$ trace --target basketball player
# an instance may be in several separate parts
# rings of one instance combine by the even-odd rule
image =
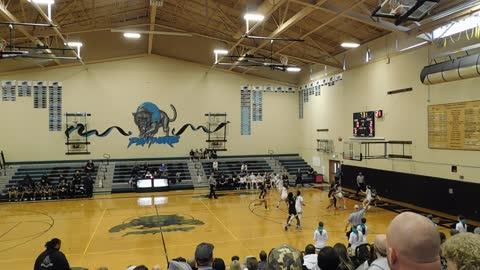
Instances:
[[[272,178],[270,173],[266,173],[265,176],[264,182],[266,187],[266,189],[271,189],[272,187]]]
[[[289,186],[288,176],[287,172],[284,172],[281,178],[281,179],[283,182],[283,186]]]
[[[329,201],[329,205],[325,208],[328,209],[333,206],[335,210],[337,208],[336,203],[337,201],[335,196],[334,195],[336,191],[336,188],[337,186],[335,182],[332,182],[330,186],[328,195]]]
[[[265,210],[268,211],[269,209],[267,203],[267,186],[265,184],[261,184],[261,192],[259,196],[259,198],[260,202],[258,204],[254,204],[254,206],[258,206],[264,204]]]
[[[343,205],[344,209],[347,209],[346,202],[346,200],[343,194],[342,189],[340,182],[341,181],[337,181],[336,186],[334,193],[334,197],[336,197],[338,199],[343,201]]]
[[[279,209],[279,206],[281,202],[285,202],[287,199],[288,194],[288,190],[286,186],[283,186],[281,192],[280,198],[277,204],[276,209]]]
[[[280,181],[279,177],[277,173],[273,173],[272,187],[273,189],[277,187],[279,185],[279,181]]]
[[[366,194],[366,198],[362,201],[363,208],[368,209],[370,208],[370,204],[373,202],[375,202],[375,207],[376,205],[376,200],[380,199],[379,198],[377,194],[376,190],[369,185],[366,186],[366,190],[364,193],[362,190],[362,193]]]
[[[288,211],[288,215],[287,222],[284,227],[285,231],[289,230],[288,229],[288,225],[289,227],[291,222],[295,217],[297,221],[297,225],[296,228],[300,230],[301,230],[300,220],[296,211],[296,209],[295,204],[296,206],[296,201],[294,197],[292,192],[289,192],[287,198]]]
[[[300,190],[297,190],[297,195],[295,200],[296,200],[295,206],[297,214],[297,219],[299,220],[299,224],[301,219],[303,207],[304,206],[306,205],[303,202],[303,198],[301,195],[301,194]],[[300,225],[297,225],[297,229],[300,231],[302,231],[302,229]]]

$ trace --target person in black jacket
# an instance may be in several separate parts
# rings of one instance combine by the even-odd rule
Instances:
[[[34,270],[70,270],[70,267],[68,261],[63,253],[60,251],[61,241],[60,239],[55,238],[45,244],[46,250],[39,255],[35,261]]]

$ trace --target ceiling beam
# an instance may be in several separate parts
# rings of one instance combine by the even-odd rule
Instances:
[[[281,34],[313,12],[315,11],[315,9],[311,7],[307,6],[298,12],[285,22],[277,27],[277,29],[272,32],[268,37],[273,38],[277,37]],[[271,44],[271,40],[266,40],[261,43],[255,48],[249,50],[246,54],[253,54],[260,49],[269,44]],[[315,4],[319,6],[321,5],[327,1],[328,0],[322,0]],[[238,61],[228,69],[232,70],[236,67],[239,62]]]
[[[366,1],[367,0],[358,0],[356,3],[349,8],[344,10],[339,13],[338,13],[333,17],[318,26],[301,36],[300,39],[304,39],[314,33],[318,31],[332,22],[336,20],[359,5]],[[295,43],[290,43],[278,51],[273,54],[275,55],[292,46]],[[338,65],[334,65],[334,67],[338,67]]]
[[[150,23],[149,27],[150,31],[148,38],[148,54],[151,54],[153,45],[153,40],[154,36],[152,32],[155,30],[155,23],[157,11],[157,2],[155,1],[151,3],[150,18]]]
[[[341,16],[373,27],[380,29],[395,32],[403,32],[411,30],[407,27],[401,26],[396,26],[392,23],[381,20],[375,21],[371,16],[365,15],[354,11],[349,11]],[[320,7],[309,3],[304,2],[300,0],[290,0],[293,2],[307,6],[310,6],[322,11],[327,12],[331,14],[338,14],[342,10],[332,4],[326,3]]]
[[[264,0],[264,1],[259,7],[256,12],[265,16],[264,21],[267,21],[270,17],[279,7],[290,0],[279,0],[278,2],[274,3],[272,1],[268,0]],[[227,51],[230,53],[239,45],[245,40],[242,36],[244,34],[239,31],[234,37],[235,38],[239,38],[238,41]],[[250,27],[250,28],[248,33],[244,33],[246,34],[252,33],[255,30],[261,25],[261,23],[257,23]],[[222,61],[223,57],[220,57],[218,61]],[[213,63],[211,67],[212,68],[217,64]]]
[[[303,63],[318,64],[326,64],[331,65],[332,63],[324,61],[318,60],[314,60],[301,57],[287,54],[280,54],[292,59],[299,61]],[[212,36],[199,33],[192,33],[193,35],[206,38],[223,42],[230,44],[235,44],[235,41],[228,40],[215,37]],[[160,24],[157,23],[156,26],[171,30],[183,32],[187,32],[185,30],[178,28]],[[251,49],[255,47],[254,46],[244,45],[242,44],[241,46]],[[260,51],[266,53],[270,53],[270,51],[265,49],[261,49]]]
[[[39,39],[31,35],[24,26],[18,25],[14,29],[19,31],[32,42],[37,45],[41,46],[45,46],[45,44]],[[13,22],[20,22],[13,14],[9,12],[4,4],[0,2],[0,12],[3,17]],[[59,65],[61,63],[57,60],[53,60]],[[51,53],[51,51],[47,49],[47,52]]]
[[[40,16],[44,18],[45,20],[51,24],[56,25],[53,20],[50,19],[36,2],[31,2],[32,6],[39,12]],[[58,29],[59,28],[55,27],[53,29],[54,31],[64,44],[68,42],[67,41],[66,39]],[[77,57],[84,67],[86,67],[86,66],[84,62],[80,57],[77,52],[76,50],[72,51],[76,57]]]

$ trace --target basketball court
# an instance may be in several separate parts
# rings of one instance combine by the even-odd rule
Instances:
[[[261,206],[253,206],[258,193],[250,191],[236,191],[220,193],[219,200],[210,200],[205,197],[205,192],[193,191],[135,194],[122,194],[98,196],[90,200],[79,200],[1,205],[0,212],[2,219],[0,226],[0,263],[4,269],[30,269],[37,255],[43,250],[44,241],[54,237],[62,238],[62,249],[72,266],[80,266],[91,269],[106,265],[112,269],[122,269],[129,265],[144,264],[150,267],[156,264],[167,265],[166,258],[187,257],[193,256],[196,245],[201,242],[212,242],[215,246],[215,256],[222,258],[227,262],[231,256],[237,255],[241,258],[250,255],[257,256],[260,250],[268,251],[272,248],[287,242],[291,245],[300,248],[312,242],[314,232],[320,220],[324,222],[329,235],[329,244],[347,241],[343,229],[355,202],[349,199],[347,203],[349,210],[324,210],[327,203],[327,192],[305,187],[302,191],[306,205],[302,219],[303,232],[298,232],[293,225],[286,233],[283,228],[287,214],[284,203],[278,211],[272,206],[277,202],[279,195],[276,191],[269,194],[270,211],[265,211]],[[366,214],[369,231],[368,240],[372,241],[376,233],[383,233],[396,213],[376,207]],[[441,231],[448,231],[443,227]]]

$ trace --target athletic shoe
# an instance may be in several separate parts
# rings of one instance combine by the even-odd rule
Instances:
[[[287,230],[288,232],[288,228],[286,224],[284,228],[286,232]]]

